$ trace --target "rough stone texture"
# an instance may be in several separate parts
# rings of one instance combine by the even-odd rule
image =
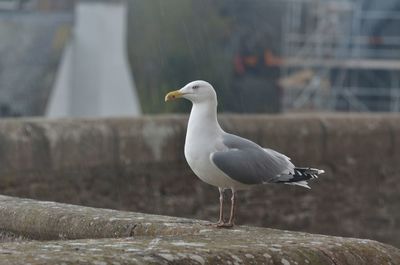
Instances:
[[[298,264],[319,265],[326,264],[341,265],[400,264],[400,251],[390,246],[368,240],[338,238],[268,229],[239,228],[235,230],[226,230],[210,231],[205,229],[194,235],[149,238],[145,237],[118,239],[108,239],[65,241],[55,241],[36,243],[8,243],[0,244],[0,264],[97,264],[192,264],[197,265],[214,264],[257,264],[283,265]]]
[[[11,195],[93,206],[211,220],[216,220],[218,213],[218,190],[197,180],[186,164],[183,154],[183,148],[187,116],[151,116],[136,119],[62,120],[49,121],[40,119],[8,120],[0,121],[0,193]],[[400,115],[382,114],[323,114],[319,115],[229,115],[221,117],[222,126],[228,131],[247,137],[261,144],[285,153],[299,166],[312,166],[325,169],[327,173],[311,184],[312,191],[285,185],[270,185],[239,193],[238,223],[335,235],[370,238],[400,246],[400,180]]]
[[[207,222],[181,218],[137,213],[87,207],[64,204],[45,201],[38,201],[27,199],[22,199],[0,195],[0,231],[7,231],[11,235],[17,235],[37,240],[75,239],[90,238],[105,238],[139,236],[146,236],[181,235],[192,234],[202,229],[206,226]]]
[[[125,232],[130,224],[135,224],[134,233],[128,233],[129,238],[111,238],[32,242],[4,243],[0,244],[0,264],[141,264],[261,264],[281,265],[298,264],[319,265],[323,264],[344,265],[375,264],[400,264],[400,250],[391,246],[369,240],[318,235],[280,230],[239,226],[232,229],[219,229],[207,226],[205,222],[171,217],[159,216],[84,207],[48,202],[41,202],[0,196],[0,229],[5,230],[11,229],[16,233],[26,234],[36,239],[117,237],[126,236]]]
[[[16,242],[27,241],[30,240],[26,238],[16,234],[6,231],[0,231],[0,243],[9,242]]]

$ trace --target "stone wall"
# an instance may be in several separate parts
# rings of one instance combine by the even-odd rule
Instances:
[[[94,208],[72,205],[0,196],[0,230],[15,235],[22,235],[32,239],[29,241],[0,243],[0,265],[21,264],[151,264],[187,265],[250,264],[288,265],[293,264],[323,265],[327,264],[344,265],[394,264],[400,264],[400,249],[371,240],[328,236],[256,227],[236,226],[232,229],[220,229],[210,226],[207,222],[182,218],[153,215]]]
[[[183,157],[183,147],[187,116],[151,116],[136,119],[60,120],[52,121],[39,119],[7,120],[0,121],[0,193],[11,195],[93,206],[211,220],[216,220],[218,212],[218,190],[201,182],[192,174]],[[385,114],[367,115],[343,114],[331,115],[319,115],[241,116],[231,115],[221,117],[222,127],[229,131],[251,139],[259,143],[287,154],[296,165],[323,168],[327,173],[311,184],[312,190],[286,185],[273,185],[258,187],[253,190],[239,193],[238,223],[344,236],[369,238],[400,246],[400,183],[400,116]]]

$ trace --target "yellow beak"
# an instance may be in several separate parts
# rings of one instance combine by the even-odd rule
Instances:
[[[176,91],[172,91],[167,94],[166,94],[165,98],[165,102],[179,98],[181,98],[184,94],[179,91],[180,90],[174,90]]]

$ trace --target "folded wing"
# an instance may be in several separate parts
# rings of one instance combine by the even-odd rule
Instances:
[[[281,175],[285,175],[293,173],[294,165],[291,163],[289,158],[282,154],[271,149],[264,149],[258,145],[251,141],[231,134],[223,134],[223,143],[226,149],[212,153],[210,157],[212,163],[229,177],[241,183],[251,185],[272,182],[276,181],[277,176]]]

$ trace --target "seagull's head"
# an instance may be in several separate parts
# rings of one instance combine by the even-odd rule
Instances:
[[[212,85],[205,81],[199,80],[188,83],[183,87],[181,89],[169,92],[165,97],[165,101],[173,100],[179,98],[184,98],[190,100],[193,104],[197,103],[208,102],[216,102],[217,100],[216,93]]]

